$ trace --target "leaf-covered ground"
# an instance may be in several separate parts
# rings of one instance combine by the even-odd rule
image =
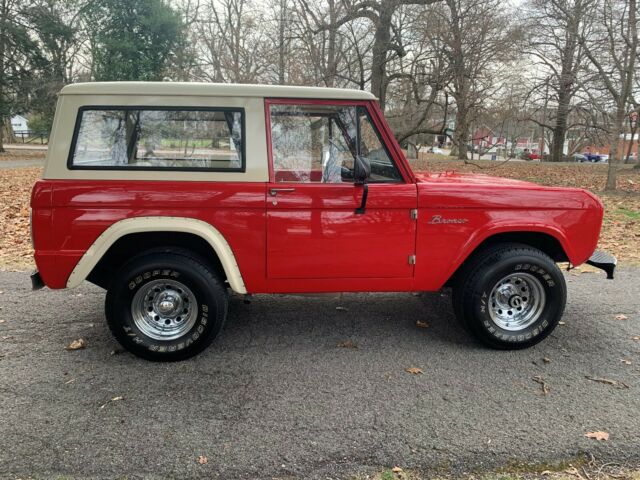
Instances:
[[[44,159],[46,155],[46,150],[40,150],[18,149],[8,149],[4,152],[0,153],[0,162],[4,160],[31,160]]]
[[[34,167],[34,168],[0,169],[0,269],[7,270],[24,270],[33,267],[32,252],[29,229],[29,205],[31,189],[34,183],[42,174],[42,168]]]
[[[543,164],[531,162],[510,162],[497,166],[496,162],[478,162],[480,167],[435,156],[412,162],[414,169],[434,172],[450,170],[471,171],[492,175],[527,180],[547,185],[572,186],[586,188],[600,195],[604,202],[606,210],[600,246],[618,257],[621,264],[640,264],[640,253],[637,247],[640,240],[640,171],[627,167],[620,172],[619,191],[614,194],[603,193],[606,176],[606,165],[576,164]],[[41,176],[42,168],[0,169],[0,270],[25,270],[33,267],[31,246],[29,236],[29,202],[31,188],[35,180]],[[42,158],[44,152],[32,152],[14,151],[6,155],[0,155],[0,159],[25,159]]]

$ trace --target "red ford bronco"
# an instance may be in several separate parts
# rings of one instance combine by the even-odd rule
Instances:
[[[603,217],[603,205],[586,190],[542,187],[532,183],[468,174],[413,173],[372,95],[361,91],[320,88],[202,84],[125,82],[74,84],[61,91],[42,180],[37,182],[32,193],[32,234],[38,271],[32,275],[34,287],[71,288],[86,280],[106,289],[106,320],[115,337],[128,351],[151,360],[181,360],[202,351],[220,333],[226,316],[228,288],[239,294],[335,292],[432,292],[451,285],[455,313],[472,334],[492,348],[511,349],[528,347],[544,339],[559,322],[566,302],[566,284],[556,262],[592,263],[613,276],[615,258],[595,251]]]

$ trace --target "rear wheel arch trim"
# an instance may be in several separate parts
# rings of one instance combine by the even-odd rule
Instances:
[[[88,277],[90,273],[104,255],[115,242],[126,235],[138,233],[153,232],[180,232],[193,234],[207,241],[219,258],[230,286],[236,293],[243,294],[247,292],[240,270],[230,245],[222,234],[212,225],[201,220],[185,217],[146,216],[124,219],[117,222],[108,227],[91,245],[74,268],[67,281],[66,288],[73,288],[77,286]]]

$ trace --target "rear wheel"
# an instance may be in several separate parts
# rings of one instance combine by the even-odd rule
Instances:
[[[550,334],[557,325],[563,313],[566,301],[566,287],[563,275],[553,260],[541,251],[528,246],[516,244],[504,244],[495,246],[475,256],[463,270],[454,288],[453,299],[456,315],[472,334],[487,346],[500,349],[521,349],[537,344]]]
[[[107,290],[105,310],[108,324],[115,337],[124,348],[138,356],[155,361],[174,361],[188,358],[200,352],[210,344],[221,330],[226,317],[228,300],[225,286],[204,264],[188,256],[172,253],[155,253],[141,256],[131,261],[118,271]]]

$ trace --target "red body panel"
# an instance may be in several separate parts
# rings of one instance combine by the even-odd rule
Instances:
[[[225,237],[230,245],[246,281],[264,275],[265,241],[265,183],[217,183],[137,181],[61,181],[40,181],[35,185],[32,206],[36,213],[33,224],[36,262],[46,285],[52,288],[64,288],[71,272],[81,257],[103,231],[117,221],[128,218],[147,216],[169,216],[195,218],[214,225]],[[40,219],[40,203],[44,197],[39,193],[41,189],[53,189],[51,205],[43,210],[52,210],[55,221]]]
[[[413,269],[407,258],[415,252],[416,223],[409,212],[417,206],[416,184],[370,184],[366,212],[360,216],[354,212],[360,206],[363,188],[346,184],[299,184],[273,183],[267,188],[294,189],[269,197],[267,204],[267,274],[270,279],[371,278],[413,278]]]
[[[375,102],[347,102],[366,105],[404,179],[404,183],[370,184],[366,213],[358,216],[354,211],[360,204],[364,188],[348,184],[296,183],[274,182],[272,168],[269,183],[140,181],[50,180],[36,182],[32,196],[35,259],[45,284],[52,288],[64,288],[75,265],[98,237],[115,222],[132,217],[165,216],[194,218],[209,223],[221,232],[231,247],[249,293],[365,291],[415,291],[439,289],[470,253],[483,241],[494,234],[517,231],[543,232],[557,238],[573,265],[583,263],[595,249],[603,215],[602,205],[596,197],[583,190],[542,187],[534,184],[474,175],[413,175]],[[292,189],[272,195],[271,188]],[[414,254],[418,259],[414,266],[408,257]],[[418,210],[418,219],[411,218],[413,208]]]

